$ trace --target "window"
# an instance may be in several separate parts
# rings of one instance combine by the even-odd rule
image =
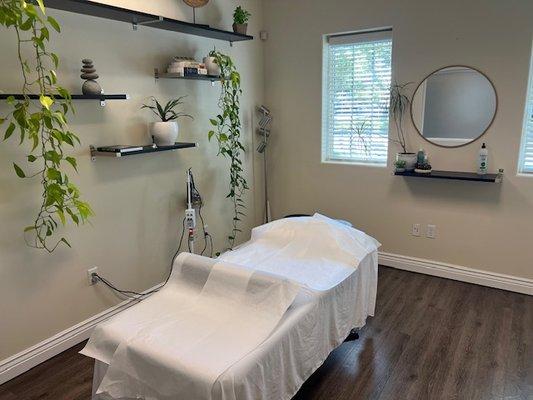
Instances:
[[[322,162],[346,162],[386,166],[387,162],[391,73],[392,30],[385,31],[327,36],[324,45],[322,131]]]
[[[523,133],[520,156],[519,163],[519,172],[524,173],[533,173],[533,49],[532,51],[529,76],[529,81],[523,127]]]

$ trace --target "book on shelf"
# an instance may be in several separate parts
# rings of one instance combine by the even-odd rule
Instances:
[[[145,146],[120,145],[114,145],[112,146],[108,146],[98,147],[97,150],[101,152],[120,153],[122,154],[132,152],[138,151],[142,151],[143,150]]]

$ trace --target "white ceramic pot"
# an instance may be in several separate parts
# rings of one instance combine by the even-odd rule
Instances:
[[[179,129],[177,121],[169,121],[165,122],[154,122],[150,124],[150,135],[152,136],[154,143],[158,146],[167,146],[175,144],[179,133]]]
[[[204,57],[203,59],[203,63],[204,63],[207,69],[209,75],[221,76],[220,75],[221,71],[219,66],[215,61],[215,57]]]
[[[415,153],[397,153],[396,160],[399,161],[403,160],[406,164],[405,165],[405,170],[408,171],[414,171],[417,161],[417,154]]]

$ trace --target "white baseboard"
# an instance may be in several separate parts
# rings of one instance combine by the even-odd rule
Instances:
[[[116,314],[134,305],[137,301],[133,299],[128,299],[94,316],[51,337],[25,350],[6,359],[0,361],[0,385],[23,373],[73,346],[89,338],[95,326]],[[162,286],[159,284],[152,288],[147,290],[147,292]]]
[[[399,269],[440,277],[506,290],[531,295],[533,295],[533,279],[529,279],[481,270],[435,261],[383,252],[379,252],[379,264]]]

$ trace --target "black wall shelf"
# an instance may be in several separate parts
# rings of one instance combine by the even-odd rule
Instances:
[[[70,96],[72,100],[96,100],[100,101],[101,106],[105,106],[106,100],[129,100],[129,94],[108,94],[92,95],[74,94]],[[25,95],[19,94],[0,94],[0,99],[6,99],[11,96],[18,100],[23,100]],[[38,100],[41,95],[31,94],[27,96],[33,100]],[[64,99],[62,96],[54,95],[55,99]]]
[[[212,83],[222,80],[220,76],[212,75],[195,75],[181,76],[175,73],[160,73],[156,67],[154,70],[154,75],[155,79],[177,79],[194,80],[209,81]]]
[[[211,27],[208,25],[196,24],[141,12],[108,5],[86,0],[46,0],[46,6],[50,8],[92,16],[124,22],[131,23],[136,31],[138,25],[144,25],[159,29],[177,32],[232,42],[252,40],[254,36],[240,34]]]
[[[125,153],[113,152],[108,152],[98,151],[96,147],[91,145],[90,147],[91,157],[92,161],[95,161],[96,157],[103,157],[120,158],[127,157],[135,155],[144,154],[154,153],[177,150],[181,149],[197,147],[197,143],[182,142],[178,142],[173,145],[167,146],[162,146],[154,147],[153,145],[141,146],[144,148],[141,150],[133,151]]]
[[[414,172],[409,171],[401,172],[395,172],[394,175],[399,176],[420,178],[433,179],[444,179],[453,180],[472,181],[479,182],[496,183],[500,183],[500,180],[498,174],[492,174],[478,175],[477,173],[469,172],[448,171],[434,170],[430,173],[426,174],[421,174]]]

